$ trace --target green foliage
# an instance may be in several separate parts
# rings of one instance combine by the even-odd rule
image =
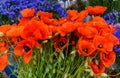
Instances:
[[[33,55],[32,59],[29,64],[24,64],[21,60],[22,60],[24,59],[19,60],[18,63],[19,63],[18,66],[19,67],[18,70],[14,70],[17,71],[19,75],[18,74],[18,78],[81,78],[79,77],[84,78],[91,78],[89,74],[88,76],[89,73],[85,73],[85,58],[81,56],[76,55],[76,53],[70,53],[72,52],[67,53],[68,51],[68,50],[65,52],[56,53],[53,49],[53,47],[52,49],[53,44],[46,43],[41,45],[41,49],[36,49],[36,47],[33,51]],[[73,50],[76,48],[72,48]]]
[[[8,24],[12,24],[12,20],[11,22],[10,18],[8,18],[8,17],[4,15],[0,15],[0,25]]]
[[[98,5],[106,6],[107,8],[106,14],[107,13],[113,11],[111,10],[116,10],[120,11],[120,6],[119,8],[120,4],[120,0],[89,0],[89,4],[93,6]]]

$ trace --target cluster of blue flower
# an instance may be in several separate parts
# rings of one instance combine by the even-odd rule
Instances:
[[[120,40],[120,23],[116,23],[115,25],[114,23],[114,28],[116,28],[116,29],[113,34]],[[114,47],[114,51],[120,53],[120,44],[119,44]]]
[[[0,14],[3,15],[7,16],[14,21],[15,20],[19,18],[21,18],[20,11],[26,8],[34,8],[37,12],[38,10],[47,11],[53,11],[60,15],[62,17],[68,16],[67,15],[67,14],[64,8],[62,8],[60,4],[56,1],[54,0],[55,1],[45,0],[1,0],[0,3]]]
[[[119,12],[115,10],[112,12],[108,13],[102,17],[106,20],[106,22],[109,24],[113,23],[114,24],[120,21],[120,12]]]
[[[119,12],[115,10],[112,12],[108,13],[102,17],[106,20],[106,22],[109,24],[113,24],[115,29],[116,29],[113,33],[120,41],[120,22],[119,24],[120,20],[120,12]],[[114,51],[118,53],[120,53],[120,44],[119,44],[115,46],[114,47]]]

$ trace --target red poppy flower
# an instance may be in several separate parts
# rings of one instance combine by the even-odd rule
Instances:
[[[90,64],[91,67],[95,75],[100,75],[105,71],[105,67],[101,61],[99,61],[98,65],[95,61],[94,59]]]
[[[49,18],[44,16],[42,16],[40,17],[41,21],[43,21],[45,24],[52,25],[53,22],[52,19]]]
[[[32,20],[30,21],[26,24],[22,34],[21,37],[25,39],[30,38],[34,38],[36,40],[42,40],[47,39],[50,34],[49,30],[47,25],[42,22],[36,20]]]
[[[108,29],[108,24],[106,22],[102,17],[98,16],[94,17],[89,23],[91,23],[91,27],[92,26],[98,29],[99,30],[107,27]]]
[[[48,25],[49,32],[54,33],[58,32],[57,31],[57,27],[55,26],[50,25],[49,27]]]
[[[96,28],[90,26],[86,26],[84,23],[83,26],[78,27],[77,29],[78,31],[83,37],[88,38],[93,38],[96,34],[97,36],[98,32]]]
[[[115,52],[111,51],[109,52],[105,53],[107,52],[100,52],[100,57],[101,61],[104,65],[105,66],[107,67],[112,65],[113,64],[114,64],[116,57],[116,56]]]
[[[79,16],[79,18],[75,21],[80,22],[84,22],[84,19],[87,17],[88,13],[86,10],[82,10],[84,11],[80,11]]]
[[[38,10],[37,15],[40,16],[51,18],[53,17],[53,14],[48,12],[39,11]]]
[[[22,17],[26,18],[34,16],[34,14],[35,10],[33,9],[27,8],[21,11],[21,13]]]
[[[69,19],[73,21],[77,19],[79,16],[79,14],[77,10],[67,10],[68,16],[69,14]]]
[[[107,7],[101,6],[93,6],[95,7],[91,6],[88,6],[86,9],[90,15],[98,14],[102,14],[106,11]]]
[[[104,35],[107,39],[107,40],[112,42],[114,46],[115,45],[118,45],[119,43],[119,42],[118,38],[111,33],[106,33],[108,34]]]
[[[5,68],[8,64],[8,54],[2,54],[4,55],[0,56],[0,70],[4,70]]]
[[[18,25],[20,26],[23,26],[27,24],[30,20],[27,18],[22,18],[17,20],[19,21]]]
[[[8,30],[6,34],[7,36],[16,37],[21,36],[22,32],[23,34],[24,26],[12,26],[10,30],[9,31]]]
[[[105,28],[99,29],[99,34],[105,36],[108,34],[113,34],[114,30],[115,29],[107,27]]]
[[[54,47],[56,52],[58,52],[58,53],[62,51],[66,48],[68,44],[68,40],[65,38],[61,38],[57,40],[54,42]]]
[[[91,42],[87,40],[79,40],[77,46],[78,52],[79,54],[84,56],[88,56],[92,55],[93,52],[94,54],[95,49],[96,51],[94,44]]]
[[[78,23],[70,22],[69,21],[67,22],[63,24],[61,24],[63,25],[58,27],[58,32],[59,32],[61,36],[65,36],[67,33],[71,33],[72,32],[79,26]]]
[[[3,32],[5,35],[7,31],[11,29],[11,26],[9,25],[4,25],[0,26],[0,32]]]
[[[14,51],[15,55],[20,56],[22,56],[23,54],[24,58],[24,63],[26,64],[31,60],[32,56],[32,50],[34,46],[39,47],[40,46],[39,43],[38,43],[32,39],[26,39],[28,40],[23,40],[17,43],[17,45],[14,49]]]
[[[0,42],[0,52],[5,53],[5,52],[7,49],[6,43],[4,42]]]
[[[108,40],[107,41],[107,37],[97,35],[97,36],[94,37],[93,42],[95,46],[98,50],[105,50],[106,52],[109,51],[113,51],[113,46],[114,46],[112,42]]]
[[[61,25],[68,21],[68,19],[66,18],[59,18],[58,23],[58,25]]]

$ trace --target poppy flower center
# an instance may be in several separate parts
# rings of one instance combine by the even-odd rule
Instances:
[[[26,52],[27,52],[31,49],[27,46],[23,46],[23,47],[25,51]]]
[[[100,65],[98,65],[98,69],[101,69]]]
[[[104,53],[105,58],[108,58],[108,55]]]
[[[88,49],[86,48],[82,49],[84,52],[88,53]]]
[[[58,45],[58,47],[63,47],[65,45],[64,42],[61,41]]]
[[[99,43],[98,48],[103,48],[103,46],[104,45],[100,44]]]

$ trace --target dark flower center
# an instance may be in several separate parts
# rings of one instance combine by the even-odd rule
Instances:
[[[99,64],[98,67],[99,71],[101,68]]]
[[[109,57],[108,56],[108,55],[104,53],[105,58]]]
[[[65,43],[61,41],[58,45],[58,47],[62,47],[66,44]]]
[[[99,44],[101,45],[98,45],[98,48],[103,48],[103,45]]]
[[[88,53],[88,49],[86,48],[82,49],[84,52]]]
[[[31,49],[27,46],[23,46],[23,47],[25,51],[26,52],[27,52]]]

